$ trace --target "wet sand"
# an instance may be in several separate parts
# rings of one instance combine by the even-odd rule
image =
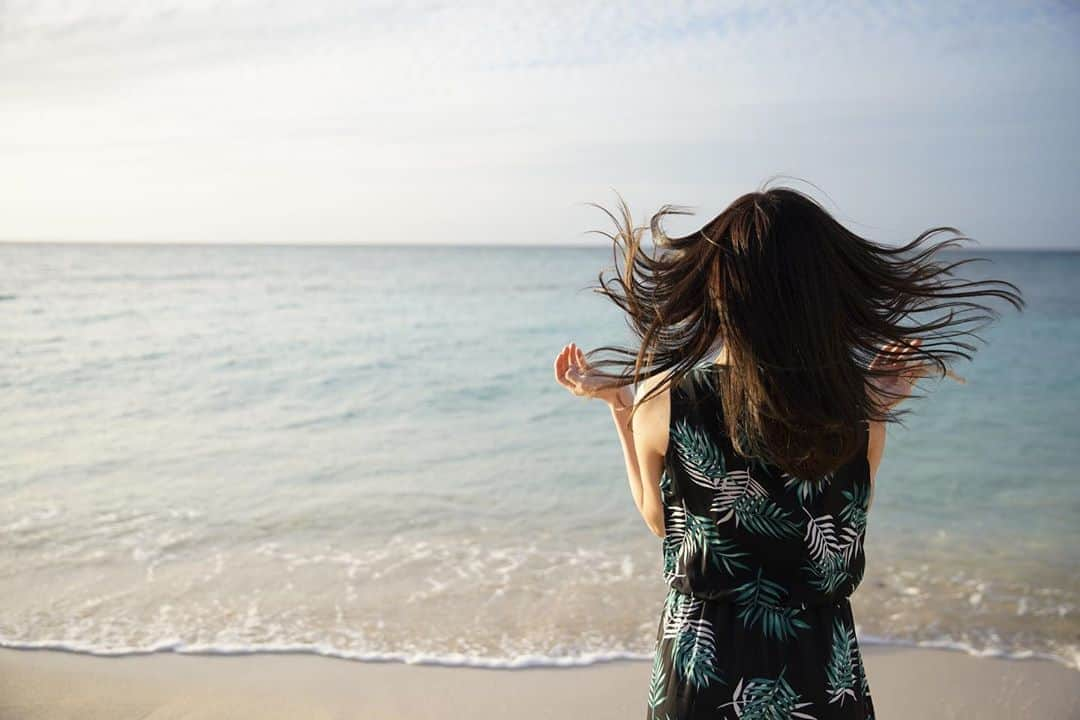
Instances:
[[[501,670],[358,662],[303,655],[196,656],[169,654],[107,658],[52,651],[0,650],[0,720],[41,720],[61,718],[116,720],[136,719],[351,718],[427,720],[448,718],[495,719],[589,718],[593,720],[642,718],[651,664],[638,661],[619,661],[586,667]],[[1080,672],[1047,661],[976,658],[954,651],[868,646],[864,651],[879,720],[902,718],[945,720],[952,718],[1080,718]]]

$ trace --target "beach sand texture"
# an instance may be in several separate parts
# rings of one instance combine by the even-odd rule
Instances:
[[[496,670],[382,663],[363,663],[315,656],[269,655],[214,657],[169,654],[107,658],[60,652],[0,650],[0,720],[138,720],[279,718],[408,720],[515,718],[522,720],[582,718],[610,720],[644,717],[650,665],[642,661],[620,661],[584,667]],[[1019,718],[1063,719],[1080,718],[1080,676],[1076,671],[1048,661],[976,658],[954,651],[874,646],[864,649],[878,716],[882,720],[1014,719]]]

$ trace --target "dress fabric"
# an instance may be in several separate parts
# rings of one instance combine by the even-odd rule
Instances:
[[[658,629],[646,713],[647,720],[871,720],[875,715],[848,598],[860,583],[864,568],[864,544],[870,488],[865,431],[861,451],[834,473],[816,478],[796,478],[765,462],[738,456],[727,436],[717,380],[724,367],[710,362],[692,369],[671,392],[670,438],[660,485],[664,506],[663,572],[668,588]]]

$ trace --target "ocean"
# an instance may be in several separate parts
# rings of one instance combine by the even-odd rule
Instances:
[[[660,540],[648,532],[632,503],[612,422],[604,405],[573,398],[552,380],[552,359],[569,340],[587,348],[631,339],[616,307],[587,288],[611,261],[610,248],[2,244],[0,248],[0,597],[0,646],[111,654],[163,651],[212,653],[311,652],[348,658],[486,666],[575,665],[615,658],[650,657],[664,597]],[[969,383],[931,382],[904,425],[891,428],[868,525],[866,577],[852,599],[862,641],[959,648],[975,654],[1049,658],[1080,670],[1080,490],[1073,458],[1080,432],[1080,253],[979,251],[993,262],[972,269],[1018,283],[1029,304],[1023,313],[1006,310],[973,363],[957,367]]]

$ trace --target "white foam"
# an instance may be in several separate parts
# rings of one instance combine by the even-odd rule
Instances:
[[[510,657],[471,655],[460,653],[396,652],[370,652],[342,649],[324,644],[273,643],[267,644],[201,644],[166,638],[149,645],[137,647],[122,646],[105,648],[83,643],[59,641],[18,641],[0,638],[0,647],[18,650],[46,650],[107,657],[137,656],[164,653],[211,656],[277,655],[283,654],[312,655],[353,661],[458,667],[509,669],[588,666],[607,662],[653,660],[653,654],[627,651],[594,651],[568,655],[523,654]],[[1080,672],[1080,652],[1074,649],[1068,657],[1026,650],[1010,651],[998,648],[976,648],[969,644],[948,639],[911,641],[884,637],[859,635],[860,644],[925,648],[963,652],[974,657],[1016,660],[1045,660],[1052,661]]]
[[[587,666],[605,662],[653,660],[653,653],[637,653],[626,651],[606,651],[588,652],[570,656],[553,656],[526,654],[512,657],[476,656],[457,653],[442,654],[417,652],[413,653],[369,652],[344,650],[321,644],[262,644],[258,645],[230,644],[215,645],[189,644],[176,639],[165,639],[146,647],[120,647],[102,648],[82,643],[57,641],[12,641],[0,638],[0,647],[18,650],[45,650],[108,657],[138,656],[171,652],[186,655],[227,656],[295,654],[300,655],[314,655],[363,662],[395,662],[404,664],[461,667],[517,669],[536,667],[566,667]]]
[[[958,651],[978,658],[994,658],[1016,660],[1049,660],[1073,669],[1080,671],[1080,654],[1074,652],[1071,658],[1024,649],[1010,650],[995,647],[977,648],[967,643],[944,638],[933,640],[907,640],[875,636],[867,636],[859,635],[858,640],[860,644],[912,647]]]

